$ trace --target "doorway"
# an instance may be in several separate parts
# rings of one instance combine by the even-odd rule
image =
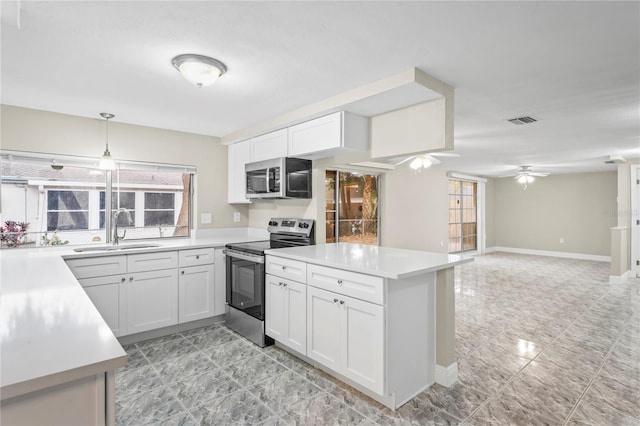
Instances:
[[[460,253],[478,250],[478,182],[450,179],[448,184],[449,210],[449,253]]]
[[[379,217],[378,213],[380,180],[380,176],[376,174],[333,170],[327,170],[325,175],[326,221],[326,243],[341,242],[346,242],[370,245],[379,245]]]

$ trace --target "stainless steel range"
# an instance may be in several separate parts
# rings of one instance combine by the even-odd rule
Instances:
[[[269,220],[268,229],[270,236],[269,240],[227,244],[225,252],[226,256],[226,313],[225,318],[227,326],[262,347],[272,344],[274,340],[264,334],[265,306],[265,250],[279,248],[311,245],[315,244],[314,229],[315,221],[307,219],[273,218]]]

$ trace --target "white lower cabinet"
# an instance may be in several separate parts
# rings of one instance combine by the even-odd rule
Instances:
[[[382,394],[384,390],[384,307],[336,293],[309,286],[307,290],[307,356],[329,368],[378,394]]]
[[[127,333],[131,334],[177,324],[178,320],[178,274],[176,269],[166,269],[157,271],[141,272],[130,275],[127,282],[127,300],[126,304],[127,314]]]
[[[266,334],[279,342],[300,353],[305,355],[307,346],[306,337],[307,333],[306,326],[306,310],[307,300],[306,295],[307,289],[306,285],[267,274],[265,281],[266,300],[265,325]]]
[[[214,260],[219,257],[213,248],[200,248],[198,249],[174,250],[135,254],[67,259],[68,265],[103,318],[116,336],[123,336],[210,317],[224,312],[216,311],[216,298],[220,299],[224,303],[224,279],[220,282],[222,297],[216,297]],[[221,260],[221,269],[224,273],[224,262]]]
[[[179,303],[178,310],[178,321],[182,323],[210,317],[214,315],[214,264],[205,265],[180,268],[178,299]]]
[[[80,283],[96,308],[112,331],[115,336],[126,335],[126,313],[124,307],[126,304],[125,284],[127,278],[123,275],[114,275],[101,277],[87,278],[79,280]]]

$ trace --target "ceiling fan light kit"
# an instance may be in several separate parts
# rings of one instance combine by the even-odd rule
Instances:
[[[531,172],[531,166],[520,166],[520,171],[513,177],[516,181],[524,186],[524,190],[526,191],[528,184],[535,182],[535,177],[545,177],[549,175],[549,173],[539,172]]]

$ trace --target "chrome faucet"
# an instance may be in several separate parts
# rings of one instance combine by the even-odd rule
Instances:
[[[113,245],[118,245],[120,240],[125,238],[126,234],[126,228],[121,236],[119,235],[118,230],[118,218],[121,213],[126,213],[129,223],[131,222],[131,218],[130,213],[126,208],[120,208],[114,212],[113,217]]]

